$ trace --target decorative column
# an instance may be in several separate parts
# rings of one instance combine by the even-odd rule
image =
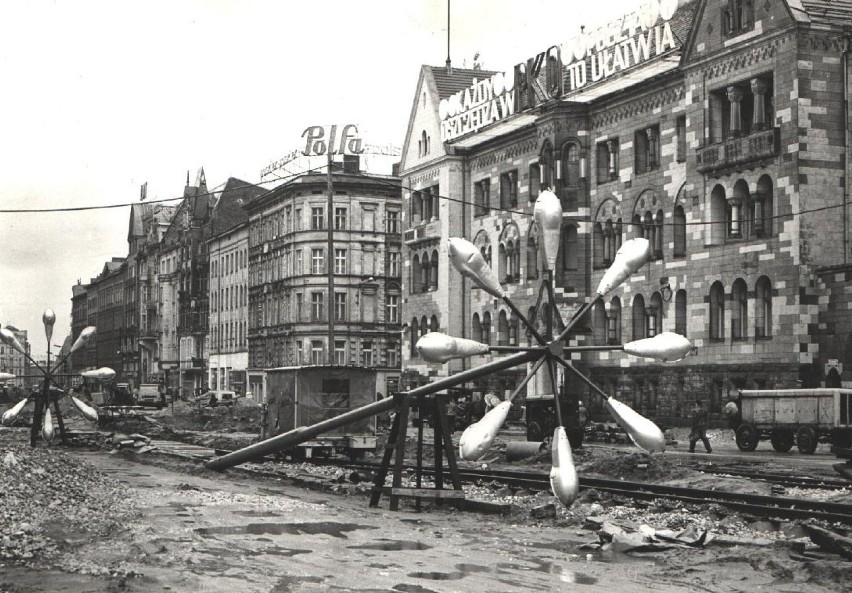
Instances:
[[[765,130],[769,126],[766,120],[765,103],[765,95],[767,88],[767,83],[759,78],[755,78],[750,81],[754,104],[753,109],[753,131]]]
[[[741,212],[741,199],[735,195],[734,197],[728,198],[728,204],[731,211],[729,235],[733,237],[739,237],[741,234],[740,222]]]
[[[741,107],[740,103],[743,97],[743,93],[742,90],[735,86],[729,86],[727,89],[727,97],[730,103],[730,126],[729,131],[732,136],[739,136],[742,132],[742,124]]]
[[[617,147],[615,141],[611,140],[607,140],[608,160],[608,172],[610,180],[615,178],[616,172],[616,149]]]
[[[647,165],[647,170],[652,170],[658,167],[657,158],[657,140],[656,129],[652,127],[648,127],[645,131],[648,144]]]

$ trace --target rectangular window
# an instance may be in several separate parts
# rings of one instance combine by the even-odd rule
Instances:
[[[685,162],[686,158],[686,116],[678,116],[676,120],[677,153],[676,158],[678,162]]]
[[[311,250],[311,274],[322,274],[324,271],[324,250],[315,248]]]
[[[334,352],[335,364],[341,366],[345,366],[347,362],[346,357],[346,341],[340,341],[336,340]]]
[[[294,211],[294,229],[298,231],[302,229],[302,212],[301,208],[296,208]]]
[[[347,226],[347,208],[336,207],[335,210],[335,230],[346,230]]]
[[[296,317],[295,321],[300,322],[304,319],[303,312],[303,301],[304,301],[302,293],[296,293],[296,312],[295,310]]]
[[[399,367],[399,343],[390,341],[387,345],[387,367]]]
[[[618,140],[608,140],[608,141],[597,143],[596,158],[597,182],[600,184],[617,179],[618,175]]]
[[[516,171],[511,171],[500,175],[500,192],[501,208],[512,208],[517,206],[518,176]]]
[[[372,250],[364,250],[362,253],[362,273],[366,275],[373,275],[376,273],[375,268],[375,259],[376,253]]]
[[[474,215],[477,216],[487,215],[490,210],[490,179],[486,178],[479,181],[474,184]]]
[[[294,251],[294,265],[293,267],[295,275],[303,275],[303,257],[301,248]]]
[[[529,166],[529,191],[528,202],[534,202],[538,197],[540,192],[541,180],[541,170],[538,163],[534,163]]]
[[[373,341],[363,341],[362,344],[362,363],[364,367],[374,367],[374,362]]]
[[[347,249],[335,249],[334,273],[338,275],[342,275],[347,273]]]
[[[636,174],[642,174],[659,168],[659,125],[654,125],[636,131],[634,137],[634,153],[635,161],[634,165]]]
[[[323,321],[324,301],[324,294],[320,292],[311,292],[311,321],[315,322],[319,322]]]
[[[287,233],[292,232],[293,228],[292,223],[292,206],[285,206],[285,230]]]
[[[366,232],[373,232],[375,229],[375,216],[376,212],[374,207],[364,207],[362,211],[362,230]]]
[[[323,360],[323,342],[318,340],[312,340],[311,343],[311,364],[316,365],[322,365],[324,361]]]
[[[386,228],[386,232],[390,234],[400,234],[400,223],[399,212],[397,211],[388,210],[387,213]]]
[[[335,321],[347,321],[347,293],[335,292],[335,301],[334,305],[335,311]]]
[[[386,321],[389,323],[399,323],[399,295],[387,295],[387,300],[386,304],[387,312],[387,317]]]
[[[388,275],[392,277],[398,277],[401,275],[400,260],[401,254],[398,252],[388,252]]]
[[[727,4],[722,8],[722,31],[725,36],[736,36],[752,30],[754,26],[754,13],[753,0],[727,0]]]
[[[376,323],[376,293],[366,293],[361,296],[362,310],[362,323]]]
[[[324,207],[312,207],[311,212],[312,230],[320,230],[324,229]]]

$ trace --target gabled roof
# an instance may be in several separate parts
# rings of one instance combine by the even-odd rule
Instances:
[[[243,206],[260,195],[267,193],[267,190],[261,187],[239,179],[231,177],[227,181],[224,188],[220,193],[212,214],[210,236],[216,236],[232,229],[248,221],[248,215]]]
[[[435,86],[438,92],[439,99],[444,99],[460,91],[470,87],[475,79],[482,80],[496,74],[496,71],[492,71],[484,70],[451,68],[448,74],[446,66],[425,66],[423,67],[429,69],[435,82]]]

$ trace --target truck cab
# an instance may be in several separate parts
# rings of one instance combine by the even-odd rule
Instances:
[[[136,405],[145,406],[152,406],[161,409],[165,404],[165,396],[160,390],[160,386],[157,384],[140,384],[139,386]]]

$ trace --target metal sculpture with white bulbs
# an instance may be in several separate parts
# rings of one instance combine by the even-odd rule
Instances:
[[[477,460],[487,452],[507,417],[513,400],[539,371],[547,372],[552,386],[557,385],[557,365],[574,375],[604,401],[605,407],[636,445],[652,454],[665,451],[665,439],[661,430],[651,421],[604,392],[570,363],[570,353],[588,351],[623,351],[631,355],[669,362],[681,360],[693,351],[693,344],[682,335],[666,332],[650,338],[612,346],[565,346],[566,342],[573,329],[598,302],[617,288],[649,260],[651,243],[643,238],[634,238],[624,242],[600,282],[596,291],[566,324],[561,321],[554,294],[554,273],[560,241],[563,213],[560,201],[552,191],[546,190],[539,195],[534,208],[534,218],[542,237],[540,246],[547,271],[541,289],[546,291],[551,315],[547,316],[544,333],[539,332],[534,324],[538,306],[528,320],[512,301],[475,245],[464,238],[449,238],[448,252],[451,263],[458,271],[489,294],[503,301],[526,327],[536,344],[526,347],[489,345],[436,332],[426,333],[415,346],[425,361],[442,364],[451,360],[490,353],[509,354],[485,364],[398,394],[396,400],[387,398],[312,426],[301,427],[208,462],[207,467],[219,470],[304,442],[324,432],[363,418],[400,408],[399,401],[444,393],[451,388],[496,372],[531,363],[531,369],[507,399],[464,430],[459,440],[459,457],[464,460]],[[579,493],[579,482],[558,396],[553,394],[557,422],[552,441],[552,465],[550,480],[553,493],[563,505],[570,506]],[[376,490],[382,487],[385,476],[379,475],[371,504],[377,503]],[[448,459],[452,468],[456,463],[449,448]],[[555,335],[554,321],[559,322],[559,334]],[[401,454],[397,451],[397,466],[401,467]],[[389,447],[396,446],[389,438]]]
[[[36,370],[40,372],[41,384],[39,388],[2,414],[2,424],[8,426],[13,424],[21,412],[32,400],[35,404],[30,435],[30,445],[35,447],[40,433],[45,442],[51,443],[55,436],[55,431],[51,407],[52,403],[63,444],[67,444],[65,428],[59,405],[59,399],[63,396],[68,396],[77,410],[87,419],[94,422],[98,421],[98,414],[96,410],[67,391],[58,381],[58,377],[67,375],[58,372],[67,358],[85,346],[91,339],[96,331],[94,325],[84,328],[67,353],[51,366],[51,355],[50,348],[56,316],[52,309],[47,308],[42,317],[48,348],[45,368],[38,364],[30,355],[10,330],[4,328],[0,329],[0,341],[26,357]],[[106,367],[82,373],[83,377],[99,381],[109,381],[115,376],[115,371]],[[52,394],[55,389],[61,394],[58,398]]]

